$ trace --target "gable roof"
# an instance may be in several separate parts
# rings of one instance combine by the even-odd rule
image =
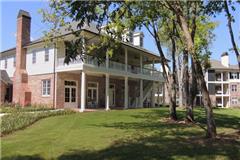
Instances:
[[[8,75],[9,74],[5,71],[7,70],[0,70],[0,81],[4,81],[3,82],[8,84],[12,84],[12,82]]]
[[[238,65],[229,65],[229,67],[227,67],[223,65],[222,65],[221,61],[215,60],[211,60],[210,63],[211,63],[211,67],[209,68],[214,69],[219,69],[232,70],[232,69],[236,70],[234,69],[238,70],[238,68],[239,70]]]
[[[80,31],[78,27],[77,28],[78,22],[74,21],[72,23],[60,28],[59,28],[58,32],[61,33],[55,36],[64,36],[74,33],[72,32]],[[89,25],[86,23],[82,26],[81,31],[85,31],[90,32],[96,34],[100,34],[99,31],[94,23],[92,23]],[[142,47],[140,47],[136,46],[131,43],[122,41],[121,43],[126,46],[128,46],[132,48],[140,50],[148,54],[150,54],[160,58],[157,54],[150,51]],[[26,47],[34,44],[39,43],[44,41],[44,38],[42,37],[33,41],[32,41],[25,46]],[[16,52],[16,47],[0,52],[0,54],[8,52]],[[71,29],[68,27],[71,26]]]

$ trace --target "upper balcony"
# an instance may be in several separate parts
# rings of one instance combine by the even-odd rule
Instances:
[[[90,55],[85,55],[83,59],[79,58],[78,58],[74,61],[73,61],[68,64],[64,63],[64,58],[59,58],[58,57],[56,66],[57,64],[56,70],[57,72],[66,71],[77,70],[81,70],[85,69],[90,71],[106,73],[117,75],[128,75],[129,77],[138,78],[148,79],[149,80],[164,81],[163,77],[162,72],[157,71],[154,67],[150,66],[153,68],[147,67],[142,67],[134,65],[127,64],[119,62],[113,60],[99,59]]]
[[[227,82],[229,78],[228,77],[228,73],[226,72],[214,72],[208,71],[207,78],[208,81],[211,82],[222,83]]]

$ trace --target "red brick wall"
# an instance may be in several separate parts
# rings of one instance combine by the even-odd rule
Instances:
[[[13,103],[17,103],[24,106],[31,102],[32,101],[28,98],[30,93],[27,81],[28,81],[27,77],[26,66],[26,49],[22,47],[31,41],[30,40],[31,18],[24,13],[25,12],[20,11],[17,20],[17,31],[16,50],[16,69],[14,74],[13,83]]]
[[[46,105],[50,107],[54,106],[53,105],[53,101],[54,87],[54,83],[53,74],[46,74],[42,75],[38,75],[28,76],[28,87],[31,93],[31,104]],[[50,96],[42,96],[42,80],[44,80],[45,79],[50,79],[51,81],[51,85]]]

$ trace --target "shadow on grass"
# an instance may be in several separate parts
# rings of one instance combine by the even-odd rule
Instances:
[[[194,140],[180,139],[179,138],[177,142],[176,139],[162,138],[158,136],[152,136],[154,137],[142,138],[135,140],[137,141],[117,142],[111,146],[103,150],[98,151],[80,150],[74,150],[69,153],[61,155],[58,159],[61,160],[88,160],[92,159],[118,160],[124,160],[128,159],[135,160],[142,160],[161,159],[168,160],[185,158],[194,159],[217,159],[218,157],[225,158],[234,159],[234,160],[239,158],[239,142],[234,141],[224,141],[224,143],[220,140],[211,140],[213,141],[205,140]]]
[[[44,160],[44,158],[43,158],[38,155],[16,155],[18,156],[7,157],[3,157],[2,160]]]
[[[128,131],[131,130],[136,130],[133,135],[115,141],[108,147],[101,150],[84,150],[80,149],[70,150],[55,158],[59,160],[125,160],[129,159],[134,160],[141,160],[162,159],[166,160],[181,159],[225,159],[238,160],[240,156],[240,142],[239,140],[240,136],[238,132],[237,135],[226,135],[213,140],[203,138],[204,131],[194,128],[192,125],[167,123],[160,120],[168,116],[167,111],[154,110],[149,113],[142,112],[138,115],[135,114],[131,115],[139,121],[127,122],[122,121],[105,123],[96,126],[102,127],[106,127],[120,129]],[[228,128],[239,129],[238,117],[221,114],[215,114],[216,122],[219,127],[224,127]],[[13,157],[7,157],[2,160],[8,160],[12,159],[21,160],[29,159],[36,160],[41,160],[42,158],[38,157],[17,156]],[[196,121],[204,122],[204,112],[200,111],[196,111]],[[183,118],[185,113],[181,111],[177,113]]]

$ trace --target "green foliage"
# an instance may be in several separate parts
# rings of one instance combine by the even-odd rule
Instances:
[[[4,103],[6,104],[2,104],[0,107],[0,113],[9,113],[24,112],[42,111],[46,111],[54,109],[49,107],[48,106],[42,105],[34,105],[23,107],[19,105],[10,103]]]
[[[39,120],[47,117],[60,115],[64,115],[74,113],[74,112],[69,110],[59,111],[41,111],[33,113],[20,111],[20,109],[18,110],[7,114],[2,117],[1,118],[1,131],[0,135],[3,136],[7,134],[11,133],[17,130],[25,128]]]

